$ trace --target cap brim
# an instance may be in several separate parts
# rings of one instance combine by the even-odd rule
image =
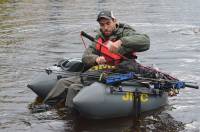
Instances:
[[[100,21],[102,18],[111,20],[113,18],[106,16],[102,16],[98,18],[97,21]]]

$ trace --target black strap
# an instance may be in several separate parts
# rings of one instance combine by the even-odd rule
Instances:
[[[141,98],[141,93],[136,87],[135,92],[133,92],[134,99],[133,97],[134,101],[133,99],[133,108],[135,119],[138,119],[140,117],[141,113],[141,101],[140,96]]]

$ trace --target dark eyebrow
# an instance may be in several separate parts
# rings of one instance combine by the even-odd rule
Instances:
[[[110,24],[112,22],[109,21],[107,22],[106,23],[106,24]]]

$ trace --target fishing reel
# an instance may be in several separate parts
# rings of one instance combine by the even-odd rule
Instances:
[[[53,72],[50,68],[46,68],[45,71],[48,75],[52,73]]]

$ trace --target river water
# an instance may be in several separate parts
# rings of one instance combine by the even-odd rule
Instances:
[[[32,78],[36,77],[40,70],[57,63],[58,60],[64,57],[80,57],[83,52],[84,47],[79,36],[80,31],[83,30],[92,33],[94,29],[98,29],[98,24],[96,21],[96,16],[100,10],[105,9],[113,10],[116,17],[121,22],[127,23],[134,27],[137,31],[147,33],[151,39],[151,49],[138,55],[142,63],[149,65],[154,64],[162,70],[175,76],[182,80],[199,82],[200,78],[199,74],[200,68],[200,12],[199,8],[200,4],[200,0],[124,0],[122,1],[108,0],[11,0],[1,0],[0,3],[0,131],[4,132],[13,131],[17,131],[22,132],[27,131],[64,132],[62,131],[83,132],[119,132],[142,131],[181,131],[196,132],[200,131],[200,91],[194,89],[188,88],[181,90],[179,95],[169,98],[169,106],[161,110],[143,116],[139,124],[133,124],[132,118],[126,118],[98,121],[83,119],[58,110],[52,110],[40,113],[31,113],[28,107],[35,100],[36,96],[31,90],[25,87]]]

